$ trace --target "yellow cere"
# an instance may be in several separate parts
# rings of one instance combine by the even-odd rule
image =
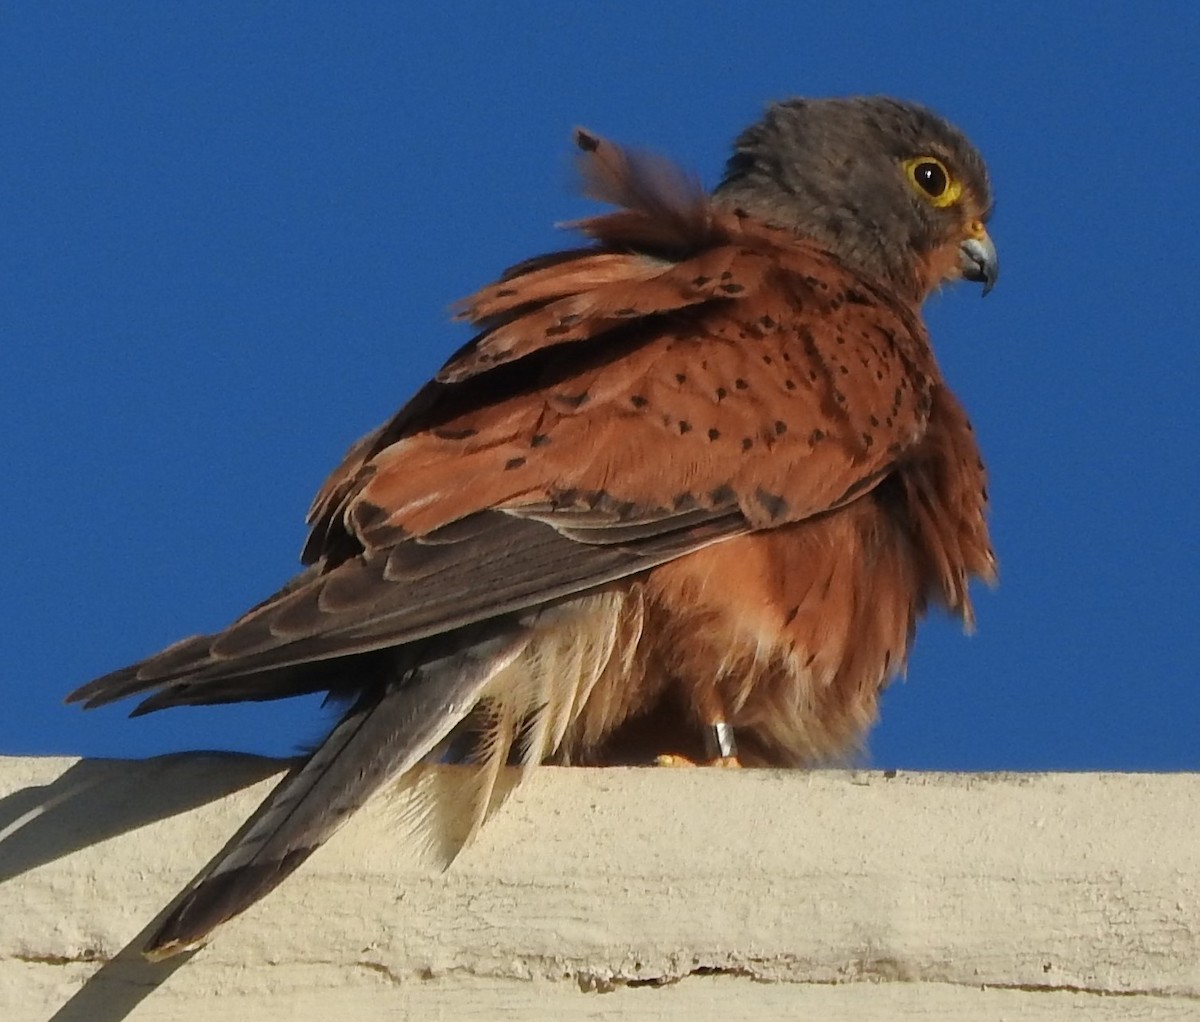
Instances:
[[[938,208],[946,207],[957,201],[962,192],[962,183],[952,176],[943,162],[935,157],[926,155],[904,160],[903,165],[910,182],[922,197]]]

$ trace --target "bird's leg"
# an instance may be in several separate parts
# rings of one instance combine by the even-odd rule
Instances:
[[[725,720],[722,712],[705,713],[704,738],[707,760],[699,763],[683,756],[670,754],[657,756],[655,763],[659,766],[692,766],[699,765],[725,767],[740,767],[741,763],[738,759],[733,727]]]
[[[706,750],[710,758],[710,765],[730,766],[737,767],[741,765],[737,757],[736,743],[733,728],[724,719],[714,721],[706,727],[705,736]]]

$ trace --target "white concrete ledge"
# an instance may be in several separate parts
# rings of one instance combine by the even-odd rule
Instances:
[[[142,762],[0,759],[0,1019],[102,1022],[119,1019],[456,1020],[536,1019],[745,1020],[783,1019],[1200,1019],[1200,775],[973,775],[693,770],[542,770],[513,797],[448,871],[403,836],[404,795],[369,807],[272,896],[217,933],[209,948],[156,966],[137,953],[156,916],[224,844],[263,797],[281,764],[247,757],[191,755]],[[442,770],[426,783],[450,783],[458,775]]]

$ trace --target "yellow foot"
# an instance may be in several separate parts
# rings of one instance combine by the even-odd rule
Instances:
[[[742,765],[736,756],[723,756],[710,761],[700,762],[676,754],[664,754],[655,758],[654,765],[661,767],[695,767],[704,766],[708,767],[741,768]]]

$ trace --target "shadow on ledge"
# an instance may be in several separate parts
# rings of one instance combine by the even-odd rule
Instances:
[[[237,754],[215,753],[183,753],[134,762],[119,760],[80,760],[50,784],[24,788],[0,799],[0,883],[95,844],[223,798],[288,767],[291,761]]]
[[[290,765],[290,761],[223,753],[185,753],[135,762],[116,760],[83,760],[73,765],[52,783],[23,789],[0,799],[0,883],[47,863],[151,823],[190,811],[254,784]],[[163,963],[147,963],[140,951],[177,897],[52,1016],[52,1022],[119,1022],[196,953],[184,952]]]

